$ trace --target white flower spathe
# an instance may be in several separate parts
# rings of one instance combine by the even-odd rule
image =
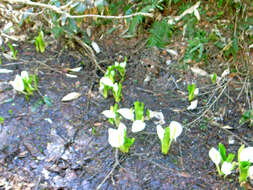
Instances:
[[[24,83],[22,77],[20,75],[16,75],[15,80],[13,81],[8,82],[13,86],[13,87],[16,91],[23,92],[25,87],[24,88]]]
[[[172,121],[169,126],[170,130],[170,138],[171,140],[175,140],[176,142],[177,137],[181,134],[183,129],[182,125],[178,122],[176,121]]]
[[[111,110],[104,110],[102,113],[105,117],[115,119],[116,118],[116,114]]]
[[[245,148],[240,152],[239,159],[241,161],[248,161],[252,163],[253,163],[253,147],[248,147],[246,148]]]
[[[103,85],[110,86],[108,87],[113,87],[113,83],[111,79],[108,77],[103,77],[100,79],[100,83]]]
[[[117,112],[121,114],[124,118],[130,120],[134,120],[134,114],[132,109],[124,108],[120,108],[122,109],[118,109]]]
[[[212,161],[217,165],[221,162],[221,158],[220,153],[218,150],[213,147],[209,150],[209,156]]]
[[[113,90],[116,94],[117,93],[119,88],[118,83],[114,83],[116,84],[113,84]]]
[[[196,109],[198,104],[198,100],[195,100],[191,102],[191,103],[187,108],[187,110],[192,110]]]
[[[222,172],[226,175],[228,175],[232,173],[233,168],[233,164],[229,162],[225,162],[227,161],[223,162],[221,169]]]
[[[161,125],[157,125],[157,133],[160,140],[163,141],[165,131],[162,127]]]
[[[29,75],[27,71],[22,71],[21,74],[21,78],[27,81],[29,80]]]
[[[120,123],[118,127],[118,129],[109,128],[108,131],[108,140],[109,144],[113,147],[118,148],[124,145],[124,139],[126,131],[127,130],[125,125],[122,123]]]
[[[199,93],[199,88],[196,88],[194,91],[194,95],[198,95]]]
[[[250,166],[248,170],[248,176],[252,181],[253,179],[253,166]]]
[[[141,120],[135,120],[132,125],[132,132],[135,133],[141,131],[145,128],[145,123]]]

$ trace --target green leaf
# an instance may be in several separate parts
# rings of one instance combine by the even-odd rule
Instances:
[[[128,153],[129,152],[129,148],[134,144],[135,140],[135,138],[128,138],[127,136],[127,132],[125,131],[124,139],[124,143],[123,146],[120,147],[120,150],[124,153]]]
[[[171,35],[172,37],[172,32],[171,28],[166,21],[158,21],[154,22],[150,30],[150,33],[147,44],[149,47],[157,46],[156,47],[162,48],[168,44],[169,44],[170,40]]]
[[[0,117],[0,124],[3,124],[4,123],[4,119],[1,115]]]
[[[134,103],[135,111],[135,120],[143,120],[144,118],[144,103],[141,103],[137,101]]]
[[[40,31],[38,35],[35,39],[35,41],[36,51],[39,52],[39,50],[42,54],[45,50],[45,46],[43,31]]]
[[[219,143],[219,150],[222,160],[222,164],[224,160],[225,162],[227,158],[226,155],[226,150],[225,146],[221,143]]]
[[[166,153],[167,155],[170,147],[171,142],[170,137],[170,129],[171,128],[167,127],[166,126],[164,136],[162,142],[161,141],[162,145],[161,144],[162,148],[162,153],[166,155]]]
[[[189,102],[191,102],[194,98],[195,97],[194,93],[196,86],[194,82],[193,84],[189,84],[187,87],[188,93],[189,94],[188,97]]]
[[[240,172],[239,181],[240,183],[248,181],[247,180],[248,174],[248,170],[250,166],[250,162],[248,161],[243,161],[239,163],[239,174]]]
[[[213,75],[211,77],[212,84],[215,84],[216,83],[216,79],[217,77],[216,73],[213,73]]]
[[[228,157],[226,159],[227,162],[232,162],[235,156],[235,154],[231,153],[229,153]]]

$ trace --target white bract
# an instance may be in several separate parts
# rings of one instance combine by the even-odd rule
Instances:
[[[194,95],[198,95],[199,93],[199,88],[196,88],[194,91]]]
[[[117,112],[122,115],[125,119],[132,120],[134,120],[134,114],[132,109],[124,108],[120,108],[122,109],[118,109]]]
[[[252,181],[253,179],[253,166],[250,166],[248,170],[248,176]]]
[[[29,75],[27,71],[22,71],[21,74],[21,78],[28,81],[29,79]]]
[[[124,145],[124,139],[126,131],[126,126],[122,123],[120,123],[118,129],[109,128],[108,131],[109,137],[108,135],[108,140],[109,144],[113,147],[118,148]]]
[[[192,110],[196,109],[198,104],[198,100],[195,100],[191,102],[191,103],[187,108],[187,110]]]
[[[157,125],[157,133],[160,140],[163,141],[165,130],[161,127],[163,126]]]
[[[176,142],[176,138],[182,133],[183,128],[181,124],[175,121],[172,121],[169,126],[170,130],[170,138],[171,140],[175,140]]]
[[[116,84],[113,84],[113,90],[116,94],[117,93],[119,88],[118,83],[114,83]]]
[[[24,83],[22,77],[20,75],[16,75],[15,80],[13,81],[8,82],[13,86],[13,87],[16,91],[23,92],[25,87],[24,88]]]
[[[233,164],[229,162],[225,162],[227,161],[223,162],[221,169],[222,172],[226,175],[228,175],[232,173],[233,168]]]
[[[135,120],[132,125],[132,132],[135,133],[141,131],[145,128],[145,123],[141,120]]]
[[[102,113],[105,117],[115,119],[116,117],[116,113],[115,115],[114,111],[110,110],[104,110]]]
[[[108,87],[113,87],[113,83],[111,79],[108,77],[103,77],[100,79],[100,83],[103,85],[110,86]]]
[[[248,148],[244,148],[240,153],[239,158],[240,162],[243,161],[248,161],[252,163],[253,163],[253,147],[246,147]]]
[[[213,147],[212,147],[209,152],[209,156],[212,161],[217,165],[221,162],[221,157],[219,151]]]

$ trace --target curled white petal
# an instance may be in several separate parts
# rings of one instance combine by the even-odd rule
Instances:
[[[106,117],[109,118],[114,118],[112,119],[116,118],[116,114],[111,110],[105,110],[101,113]]]
[[[248,161],[252,163],[253,163],[253,147],[248,147],[246,148],[245,148],[240,152],[239,159],[241,161]]]
[[[157,133],[160,140],[163,141],[165,130],[161,127],[163,126],[157,125]]]
[[[133,122],[132,127],[132,132],[135,133],[141,131],[145,128],[145,123],[141,120],[137,120]]]
[[[196,88],[194,91],[194,95],[198,95],[199,93],[199,88]]]
[[[175,142],[177,138],[182,132],[183,128],[181,124],[175,121],[172,121],[170,124],[169,129],[170,127],[170,139],[175,140]]]
[[[224,161],[226,162],[223,162],[221,169],[222,172],[226,175],[228,175],[232,173],[233,167],[232,163],[228,162]]]
[[[16,91],[23,92],[24,90],[24,85],[22,77],[20,75],[16,75],[15,80],[13,81],[8,82],[13,86],[13,87]]]
[[[124,143],[124,137],[126,130],[126,126],[123,124],[121,122],[118,128],[118,129],[109,128],[108,131],[108,141],[111,146],[117,148],[121,147]]]
[[[221,157],[219,151],[213,147],[212,147],[209,152],[209,156],[212,161],[217,165],[221,162]]]
[[[252,181],[253,179],[253,166],[250,166],[248,170],[248,176]]]
[[[102,77],[100,80],[100,82],[101,84],[106,85],[110,87],[113,87],[113,83],[111,79],[108,77]]]
[[[197,9],[195,9],[194,12],[194,14],[199,21],[200,19],[200,15]]]
[[[21,78],[25,80],[29,80],[29,76],[27,71],[22,71],[21,74]]]
[[[120,108],[122,109],[118,109],[117,112],[121,114],[124,118],[130,120],[134,120],[134,114],[132,109],[124,108]]]
[[[117,93],[119,88],[118,83],[114,83],[116,84],[113,84],[113,90],[116,94]]]
[[[191,102],[191,103],[187,108],[187,110],[192,110],[196,109],[198,104],[198,100],[195,100]]]
[[[124,61],[125,62],[121,62],[120,65],[121,67],[125,68],[126,66],[126,62]]]

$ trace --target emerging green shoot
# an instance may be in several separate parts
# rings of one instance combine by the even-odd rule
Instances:
[[[1,115],[0,117],[0,124],[3,124],[4,123],[4,119]]]
[[[46,47],[44,40],[44,36],[43,31],[40,31],[38,35],[35,39],[35,41],[36,51],[39,52],[43,53],[45,50],[45,45]]]
[[[197,89],[195,83],[192,84],[190,84],[187,86],[188,94],[188,99],[190,103],[193,99],[194,99],[197,94],[198,96],[199,91],[198,87]]]
[[[11,43],[9,41],[8,43],[8,47],[10,48],[12,55],[15,60],[17,59],[17,56],[18,50],[15,50],[15,49]]]
[[[220,176],[224,175],[224,177],[225,177],[230,174],[231,174],[235,166],[235,162],[233,162],[235,155],[231,153],[227,156],[226,153],[226,149],[222,143],[219,143],[219,150],[218,150],[213,147],[210,149],[209,154],[210,159],[215,163],[217,170]],[[220,166],[221,164],[221,168]]]
[[[211,74],[210,77],[213,85],[214,84],[216,83],[216,79],[217,77],[216,73]]]
[[[29,98],[29,96],[33,95],[33,92],[37,90],[37,79],[36,75],[29,75],[27,71],[23,71],[22,70],[21,75],[16,75],[15,80],[9,82],[13,87],[15,90],[25,95],[28,100]]]
[[[170,148],[171,144],[174,139],[175,142],[177,138],[182,132],[183,128],[181,124],[175,121],[172,121],[169,126],[164,129],[159,125],[157,125],[157,133],[159,138],[161,142],[161,149],[162,153],[166,155],[168,152]]]
[[[133,144],[135,140],[135,138],[128,138],[127,135],[127,130],[126,126],[122,123],[120,123],[118,127],[118,129],[109,128],[108,131],[108,140],[109,144],[113,147],[118,148],[124,153],[130,152],[129,151],[129,149]]]

